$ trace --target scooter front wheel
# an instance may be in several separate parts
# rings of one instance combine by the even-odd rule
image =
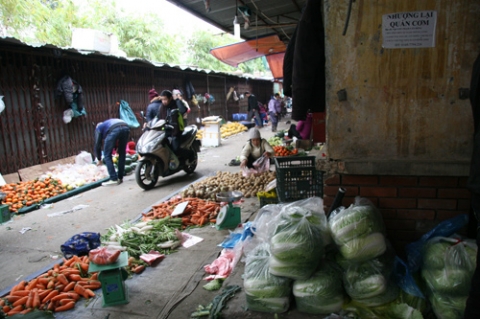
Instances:
[[[159,177],[159,169],[149,161],[141,161],[137,166],[135,170],[135,176],[137,184],[144,190],[149,190],[155,187]],[[156,165],[162,165],[158,161]]]

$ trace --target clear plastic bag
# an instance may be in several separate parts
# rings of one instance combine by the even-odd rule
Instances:
[[[447,319],[463,318],[463,314],[465,309],[465,302],[468,297],[471,284],[471,280],[476,266],[476,256],[478,248],[474,240],[464,239],[458,236],[444,237],[439,236],[431,239],[427,242],[424,248],[423,259],[423,264],[421,270],[421,274],[426,283],[428,299],[430,300],[434,312],[439,319]]]
[[[469,220],[468,215],[462,214],[447,220],[443,221],[426,233],[418,240],[414,242],[410,243],[405,247],[407,256],[407,264],[411,273],[417,272],[422,265],[423,248],[427,241],[428,241],[432,238],[439,236],[444,237],[448,237],[452,235],[460,229],[467,225]]]
[[[264,242],[259,244],[247,255],[246,260],[244,276],[244,289],[246,296],[247,305],[249,310],[270,313],[282,313],[287,311],[290,306],[290,299],[292,287],[292,283],[291,279],[275,276],[269,270],[270,247],[268,243]]]
[[[387,247],[385,237],[385,226],[381,215],[377,208],[368,200],[357,196],[354,204],[347,208],[341,207],[333,211],[328,218],[328,222],[332,237],[343,256],[347,259],[359,262],[365,261],[379,256],[384,253]]]
[[[270,168],[270,159],[264,156],[261,156],[261,157],[254,161],[252,165],[257,172],[258,173],[268,172]]]
[[[303,206],[300,200],[298,203],[294,204],[285,205],[277,218],[275,230],[269,241],[271,250],[270,265],[270,272],[275,275],[295,279],[305,279],[309,277],[314,273],[325,253],[324,246],[324,238],[321,231],[327,229],[325,215],[317,212],[308,207],[308,202],[303,202]]]

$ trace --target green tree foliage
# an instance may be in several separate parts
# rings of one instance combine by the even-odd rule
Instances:
[[[238,42],[235,38],[229,34],[215,35],[203,30],[196,30],[189,39],[179,33],[174,36],[164,31],[164,24],[156,15],[139,16],[129,12],[124,12],[116,6],[115,0],[0,0],[0,35],[14,37],[26,43],[47,43],[62,47],[71,47],[73,28],[86,28],[98,30],[117,35],[120,49],[126,52],[129,57],[135,57],[144,58],[152,61],[173,64],[185,64],[211,70],[229,72],[240,71],[250,73],[265,69],[260,58],[240,64],[238,68],[232,67],[218,60],[209,53],[212,48]]]

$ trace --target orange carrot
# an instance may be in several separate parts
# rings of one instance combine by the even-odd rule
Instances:
[[[50,289],[47,289],[39,291],[39,297],[42,301],[52,290]]]
[[[31,292],[29,293],[27,301],[25,305],[26,308],[30,308],[33,307],[33,301],[34,293],[33,291],[29,291]]]
[[[1,299],[0,300],[0,307],[3,307],[5,304],[5,300]]]
[[[24,290],[25,288],[25,284],[27,283],[23,280],[20,282],[11,289],[11,292],[13,292],[17,290]]]
[[[8,313],[12,308],[10,306],[6,305],[4,305],[3,308],[2,307],[4,313]]]
[[[23,306],[16,306],[7,313],[8,316],[12,316],[19,313],[23,310]]]
[[[60,294],[56,296],[51,299],[51,302],[57,302],[63,299],[73,299],[66,293],[60,293]]]
[[[33,299],[32,306],[33,308],[37,308],[41,306],[39,305],[41,304],[38,290],[36,290],[33,295]]]
[[[63,291],[65,287],[65,285],[61,284],[57,284],[54,288],[59,291]]]
[[[53,289],[55,286],[55,282],[54,280],[50,280],[48,283],[46,288],[49,289]]]
[[[66,275],[60,274],[57,276],[57,280],[62,284],[66,286],[66,284],[67,286],[69,282],[65,276]]]
[[[13,303],[13,306],[16,307],[20,305],[25,305],[29,297],[30,296],[25,296],[23,297],[22,297]]]
[[[82,286],[78,284],[76,284],[74,288],[74,292],[75,292],[87,299],[89,298],[89,294],[87,293],[85,288]]]
[[[11,292],[10,295],[15,296],[28,296],[30,292],[31,291],[25,290],[16,290],[18,291]]]
[[[39,277],[37,285],[39,284],[46,285],[49,283],[49,278],[47,277]]]
[[[74,308],[75,304],[75,303],[76,302],[72,301],[68,303],[67,304],[55,307],[55,312],[59,312],[69,310],[73,308]]]
[[[38,284],[34,287],[40,290],[44,290],[47,289],[46,285],[45,285],[38,283],[36,283]]]
[[[92,274],[89,279],[92,280],[97,280],[98,278],[98,272],[96,272]]]
[[[85,288],[85,292],[88,296],[89,297],[95,297],[96,294],[90,289],[88,288],[83,287]]]
[[[63,292],[67,292],[73,290],[74,287],[76,283],[75,281],[72,281],[68,283],[63,290]]]
[[[70,298],[64,298],[66,299],[62,299],[58,301],[59,306],[60,305],[64,305],[70,302],[75,302],[75,300]]]
[[[31,289],[35,288],[36,285],[38,281],[38,278],[35,278],[29,282],[25,288],[25,290],[33,290]]]
[[[10,303],[13,303],[22,298],[24,297],[20,296],[16,296],[8,295],[4,297],[2,297]]]
[[[79,263],[81,270],[85,273],[87,273],[89,268],[89,263],[82,262],[80,263]]]
[[[59,291],[57,290],[52,290],[46,297],[42,299],[42,303],[45,303],[50,300],[54,297],[58,295],[59,293]]]
[[[70,276],[69,274],[69,279],[73,281],[80,281],[85,279],[89,280],[86,278],[84,278],[77,274],[71,274]]]

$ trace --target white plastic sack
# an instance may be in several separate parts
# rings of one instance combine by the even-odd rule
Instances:
[[[63,116],[63,120],[65,124],[66,124],[70,123],[73,117],[74,113],[72,109],[70,108],[66,110],[65,109]]]
[[[75,163],[78,165],[82,165],[91,164],[92,162],[92,157],[91,153],[85,151],[81,151],[80,154],[77,155],[75,159]]]

